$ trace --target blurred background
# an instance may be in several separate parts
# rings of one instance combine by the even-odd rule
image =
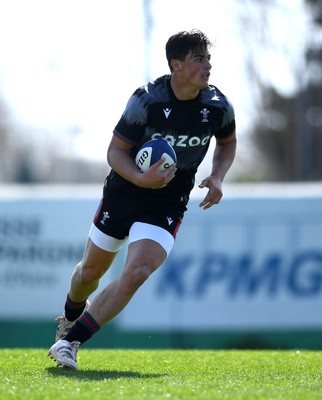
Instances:
[[[250,249],[260,271],[248,285],[251,291],[268,274],[267,265],[272,265],[285,275],[281,259],[276,265],[276,252],[295,269],[304,258],[307,270],[302,283],[309,283],[298,295],[281,293],[280,301],[271,308],[274,278],[269,278],[270,291],[262,293],[266,300],[253,298],[246,304],[240,301],[233,304],[234,308],[251,306],[258,301],[271,316],[269,321],[253,325],[245,320],[232,324],[237,312],[221,324],[208,324],[210,310],[204,314],[204,322],[173,324],[177,317],[165,318],[163,327],[156,322],[136,324],[131,322],[138,309],[131,310],[109,330],[125,334],[123,343],[115,340],[114,345],[144,346],[149,338],[151,346],[162,345],[154,337],[170,338],[166,345],[187,346],[184,331],[191,334],[191,347],[246,346],[322,346],[322,317],[311,310],[322,301],[322,208],[322,0],[204,0],[197,3],[190,0],[121,0],[114,2],[103,0],[0,0],[0,237],[0,281],[2,296],[0,314],[0,345],[16,346],[17,329],[32,330],[37,322],[44,338],[53,326],[48,322],[62,307],[70,273],[81,254],[90,222],[100,196],[101,186],[109,168],[106,162],[106,150],[114,128],[132,92],[147,81],[169,72],[165,55],[165,44],[170,35],[181,30],[200,29],[213,41],[211,82],[229,97],[235,108],[239,146],[235,163],[227,177],[227,203],[223,204],[222,215],[228,218],[240,207],[240,213],[230,225],[214,211],[214,222],[220,231],[228,229],[222,240],[216,242],[217,232],[199,231],[211,242],[206,251],[212,251],[213,247],[240,260],[236,267],[239,275],[245,267],[246,248]],[[273,317],[282,304],[288,304],[284,312],[290,316],[298,306],[313,315],[309,321],[290,318],[289,325],[275,322],[285,320],[284,315]],[[39,310],[39,298],[48,297],[48,290],[59,294],[59,304],[52,298],[43,311]],[[198,171],[197,182],[208,174],[211,150]],[[60,278],[48,275],[48,264],[63,266],[67,263]],[[192,211],[187,223],[187,232],[198,229],[192,202]],[[205,297],[208,303],[224,301],[225,296],[219,287],[222,298]],[[181,297],[177,309],[194,306]],[[24,310],[17,300],[20,295],[29,300]],[[38,345],[50,345],[51,338],[38,340]],[[68,215],[77,224],[70,232]],[[255,243],[256,232],[262,233],[261,243]],[[220,276],[217,266],[209,279]],[[147,304],[143,293],[137,304]],[[174,253],[174,258],[185,259],[181,253]],[[190,238],[183,236],[181,249]],[[277,215],[279,219],[273,227],[271,222]],[[142,341],[136,333],[144,330]],[[41,251],[45,247],[48,251],[46,258]],[[98,345],[113,345],[100,340]],[[36,345],[28,339],[24,345]],[[194,269],[202,268],[196,260]],[[34,288],[43,285],[39,294]],[[156,334],[148,333],[152,325]],[[63,225],[66,239],[60,232]],[[302,331],[309,340],[303,341]],[[233,243],[233,250],[226,244]]]
[[[198,28],[204,31],[215,44],[212,55],[212,83],[218,86],[232,101],[235,106],[240,146],[236,165],[229,176],[231,181],[316,181],[322,179],[322,158],[320,154],[322,146],[322,54],[322,6],[320,0],[274,0],[267,3],[254,0],[204,0],[196,6],[193,1],[147,0],[120,1],[109,3],[103,0],[86,1],[82,0],[52,1],[48,0],[10,1],[0,0],[0,181],[4,183],[86,183],[101,182],[106,173],[106,149],[112,133],[129,97],[136,88],[146,82],[168,72],[164,47],[169,36],[178,31]]]

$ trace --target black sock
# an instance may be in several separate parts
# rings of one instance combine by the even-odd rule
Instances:
[[[95,333],[100,329],[100,326],[89,313],[85,311],[82,316],[78,319],[67,335],[62,339],[69,341],[69,342],[78,341],[82,343],[86,342]]]
[[[68,293],[65,305],[65,317],[66,317],[68,321],[74,321],[81,316],[85,308],[86,304],[86,300],[82,302],[76,303],[78,302],[73,302],[70,298]]]

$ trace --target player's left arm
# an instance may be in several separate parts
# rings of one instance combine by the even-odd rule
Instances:
[[[214,205],[219,203],[223,195],[222,188],[222,183],[227,172],[231,166],[235,157],[237,142],[236,134],[234,131],[231,135],[226,138],[216,138],[216,146],[214,151],[212,165],[212,169],[211,173],[208,177],[203,180],[199,186],[201,188],[208,188],[208,192],[203,201],[198,205],[204,209],[207,209]]]

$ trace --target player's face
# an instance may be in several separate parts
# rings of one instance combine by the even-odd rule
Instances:
[[[207,50],[203,52],[199,52],[195,54],[189,53],[181,64],[182,70],[182,78],[183,76],[187,84],[191,85],[198,89],[202,89],[208,86],[210,74],[210,71],[212,67],[210,61],[211,56]]]

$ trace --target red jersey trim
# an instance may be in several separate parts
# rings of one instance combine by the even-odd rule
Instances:
[[[129,139],[125,137],[115,130],[114,129],[113,134],[116,136],[121,140],[131,145],[135,145],[138,143],[135,141],[129,140]]]

